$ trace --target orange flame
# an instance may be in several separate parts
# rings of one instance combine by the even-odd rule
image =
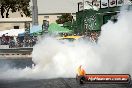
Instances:
[[[85,75],[86,73],[84,69],[83,69],[81,65],[78,67],[78,75]]]

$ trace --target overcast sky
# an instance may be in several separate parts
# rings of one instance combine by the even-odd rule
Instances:
[[[77,7],[77,2],[82,1],[84,0],[37,0],[38,2],[38,7],[39,13],[70,13],[77,12],[78,6]],[[126,1],[128,0],[124,0]]]
[[[38,0],[38,3],[39,13],[64,13],[69,12],[67,13],[72,12],[76,12],[77,10],[77,2],[82,0]]]

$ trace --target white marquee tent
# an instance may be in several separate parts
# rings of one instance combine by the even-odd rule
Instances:
[[[9,29],[11,30],[6,30],[0,31],[0,37],[4,34],[7,36],[18,36],[18,34],[26,32],[25,31],[25,29]]]

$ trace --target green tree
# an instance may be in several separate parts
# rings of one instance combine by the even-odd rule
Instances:
[[[0,10],[2,18],[6,17],[7,19],[9,16],[9,11],[11,11],[13,13],[19,11],[21,15],[22,17],[24,13],[26,16],[30,16],[31,14],[31,12],[29,8],[29,4],[30,0],[0,0]],[[7,16],[4,16],[4,12],[5,14]]]
[[[63,13],[56,21],[56,23],[61,24],[65,23],[66,22],[72,22],[73,18],[73,16],[69,13]]]
[[[4,0],[0,0],[0,10],[2,18],[4,18],[4,15],[3,15],[5,11],[5,7],[4,9],[5,4]]]

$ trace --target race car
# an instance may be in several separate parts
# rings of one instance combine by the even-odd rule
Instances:
[[[56,38],[59,40],[67,40],[72,41],[77,40],[83,38],[83,36],[64,36]]]
[[[90,83],[115,83],[113,84],[118,83],[125,83],[130,84],[131,80],[131,76],[128,74],[86,74],[85,70],[80,66],[79,66],[78,70],[78,74],[76,75],[76,79],[79,84]]]

